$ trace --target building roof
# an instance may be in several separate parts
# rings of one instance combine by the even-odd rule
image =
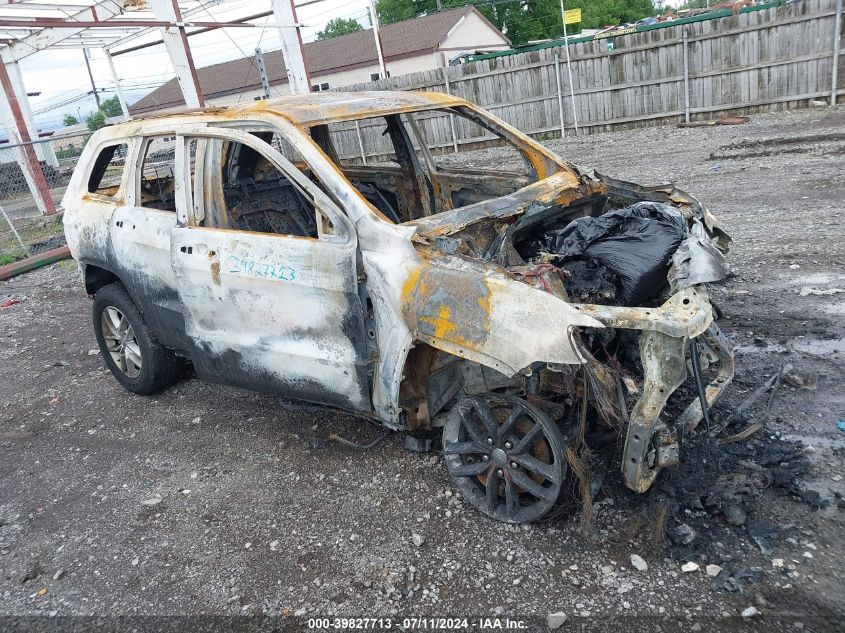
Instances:
[[[394,60],[434,51],[456,25],[468,14],[475,12],[496,30],[472,5],[386,25],[379,29],[386,61]],[[303,48],[306,65],[310,76],[315,79],[321,75],[368,66],[378,63],[372,28],[333,38],[306,43]],[[242,58],[197,69],[200,85],[206,99],[254,90],[260,87],[260,79],[254,58]],[[131,106],[132,114],[185,105],[177,80],[173,78]],[[287,83],[282,54],[278,50],[264,54],[269,81],[272,86]]]

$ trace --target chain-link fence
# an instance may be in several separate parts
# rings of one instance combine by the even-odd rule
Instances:
[[[22,146],[14,143],[2,143],[0,147],[0,226],[0,266],[11,263],[25,257],[63,245],[64,240],[60,214],[53,216],[42,216],[33,196],[22,167],[26,160]],[[90,134],[88,131],[74,134],[57,134],[49,138],[39,139],[32,144],[55,205],[59,203]]]

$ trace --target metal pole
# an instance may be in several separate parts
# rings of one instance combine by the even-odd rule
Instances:
[[[14,235],[27,257],[31,257],[31,253],[29,249],[26,244],[25,244],[16,230],[12,222],[5,211],[5,210],[0,204],[0,212],[3,216],[10,227]]]
[[[387,78],[388,76],[386,65],[383,52],[383,48],[379,32],[379,23],[374,0],[369,0],[370,13],[377,52],[381,73],[381,78]]]
[[[189,45],[181,13],[177,0],[151,0],[150,5],[157,20],[175,24],[176,26],[161,27],[160,32],[171,62],[186,105],[190,108],[199,108],[205,105],[203,95]]]
[[[283,58],[288,79],[289,90],[293,94],[302,94],[311,92],[310,78],[304,60],[304,52],[300,28],[296,15],[296,9],[292,0],[271,0],[271,5],[277,25],[296,25],[296,29],[278,27],[278,30]]]
[[[258,46],[255,50],[255,57],[259,72],[265,99],[270,99],[270,86],[262,50]]]
[[[191,50],[188,42],[186,30],[184,26],[178,26],[178,33],[184,53],[193,86],[194,92],[198,102],[199,107],[205,107],[204,97],[199,80],[198,75],[193,59]],[[173,9],[176,23],[181,25],[182,21],[181,9],[178,4],[178,0],[172,0]]]
[[[689,73],[688,52],[688,32],[685,27],[682,32],[683,50],[684,82],[684,95],[685,117],[685,122],[690,123]]]
[[[358,120],[354,121],[358,143],[363,164],[367,164],[366,152],[365,152],[362,135],[360,127]]]
[[[103,49],[108,62],[116,92],[124,117],[127,122],[131,118],[126,100],[120,84],[120,81],[111,54],[107,49]]]
[[[90,66],[88,49],[86,47],[83,51],[85,63],[91,84],[94,97],[96,104],[98,110],[101,104],[100,99]]]
[[[18,139],[22,145],[19,156],[20,165],[37,206],[43,215],[54,215],[56,211],[50,192],[48,184],[44,175],[33,145],[20,104],[4,61],[0,60],[0,80],[6,99],[12,125],[8,124],[4,115],[4,126],[9,134],[13,128],[17,131]],[[26,95],[24,92],[21,98],[26,99]]]
[[[452,136],[454,153],[458,153],[458,145],[455,125],[454,120],[454,115],[450,113],[449,115],[451,132]],[[445,86],[446,94],[451,94],[450,89],[450,84],[448,75],[449,67],[443,67],[443,73],[445,81]]]
[[[838,71],[840,51],[840,37],[842,22],[843,0],[837,0],[836,9],[835,28],[834,32],[831,89],[830,106],[836,106],[838,89]]]
[[[560,67],[560,59],[558,54],[555,54],[555,74],[556,80],[557,96],[559,111],[561,138],[565,138],[564,102],[561,84]]]
[[[564,43],[566,51],[566,61],[570,92],[570,96],[573,110],[573,119],[576,136],[578,135],[578,126],[576,105],[574,95],[574,88],[572,79],[570,53],[568,46],[568,37],[566,25],[565,10],[563,0],[560,0],[560,4],[564,36]]]
[[[38,139],[38,128],[33,115],[29,100],[23,95],[27,95],[27,90],[22,76],[19,62],[11,62],[6,64],[6,69],[8,73],[14,93],[20,97],[18,103],[25,121],[31,138]],[[35,145],[36,155],[40,161],[44,162],[54,167],[58,167],[59,163],[56,155],[51,143],[41,143]],[[15,126],[12,121],[7,128]]]

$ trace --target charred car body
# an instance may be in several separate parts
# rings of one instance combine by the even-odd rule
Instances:
[[[671,186],[642,187],[570,165],[533,140],[470,103],[441,93],[321,93],[268,101],[242,108],[202,110],[133,121],[101,129],[89,141],[63,200],[67,239],[94,304],[94,328],[105,359],[114,376],[131,392],[152,393],[177,382],[189,360],[199,378],[337,407],[416,435],[443,426],[443,455],[456,487],[482,512],[510,523],[536,520],[559,501],[568,469],[583,476],[587,447],[620,446],[625,485],[640,492],[649,488],[660,469],[678,462],[678,438],[692,429],[733,377],[733,355],[716,324],[705,284],[725,278],[728,238],[712,215],[695,199]],[[520,170],[450,168],[450,130],[462,125],[481,147],[508,148]],[[667,401],[684,384],[683,404],[667,408]]]

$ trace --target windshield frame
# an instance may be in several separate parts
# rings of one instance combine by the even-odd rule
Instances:
[[[355,193],[377,217],[393,225],[413,225],[420,217],[396,223],[371,203],[345,175],[340,160],[328,155],[312,137],[311,129],[331,123],[352,122],[358,123],[368,119],[397,115],[412,123],[408,125],[408,131],[421,147],[427,175],[437,175],[438,169],[424,137],[421,133],[413,115],[428,112],[439,112],[464,118],[488,131],[496,137],[498,142],[509,145],[519,153],[530,170],[529,177],[533,180],[527,186],[519,187],[513,194],[533,186],[562,171],[576,173],[574,169],[558,156],[530,137],[487,111],[467,101],[460,100],[453,104],[425,104],[418,106],[368,112],[358,111],[348,116],[332,117],[322,121],[309,121],[307,125],[298,126],[304,135],[341,175]],[[434,217],[474,205],[465,204],[424,216]]]

